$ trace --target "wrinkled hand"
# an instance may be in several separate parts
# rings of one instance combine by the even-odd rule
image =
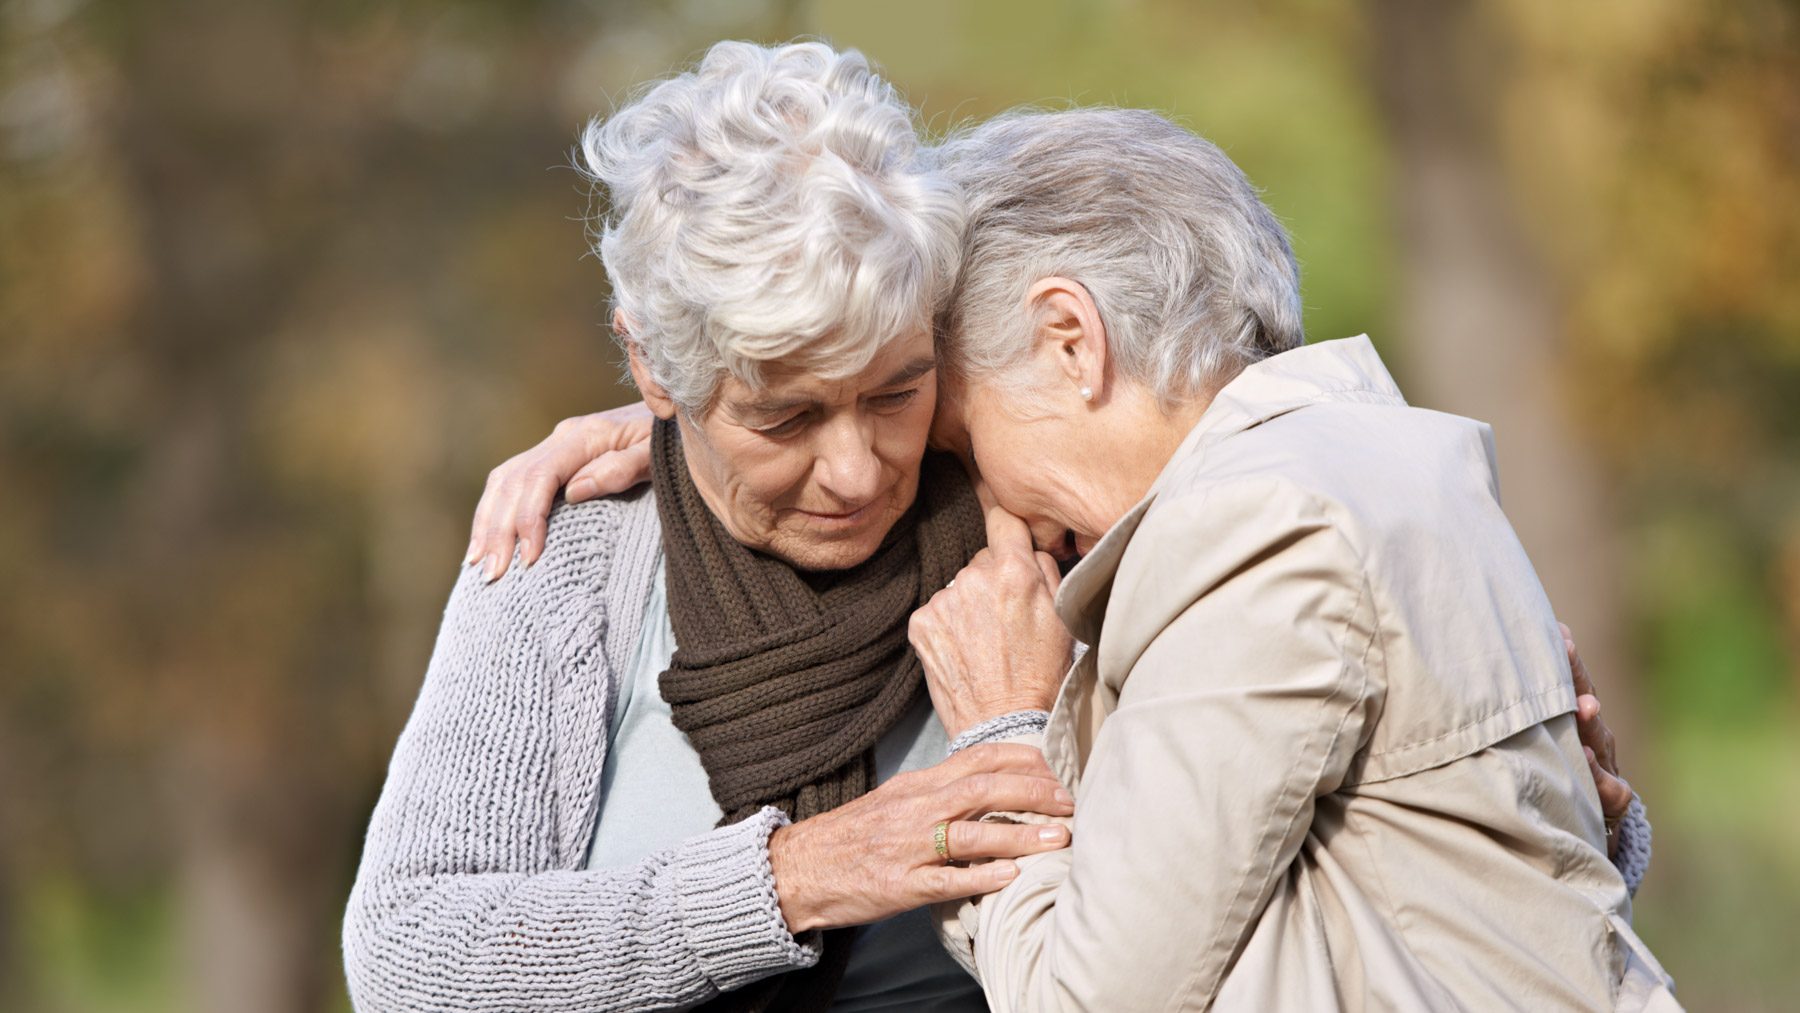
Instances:
[[[988,545],[946,586],[910,617],[909,638],[922,661],[932,702],[950,738],[988,719],[1023,709],[1049,710],[1070,663],[1073,639],[1054,610],[1054,594],[1062,579],[1053,556],[1035,550],[1026,523],[995,505],[987,508]]]
[[[486,580],[495,580],[509,568],[516,543],[522,543],[521,560],[527,567],[538,559],[544,548],[548,516],[558,491],[567,486],[565,497],[570,504],[625,491],[649,479],[649,441],[654,415],[640,402],[607,411],[565,419],[538,445],[513,457],[491,471],[474,518],[465,564],[480,560]]]
[[[1058,850],[1070,843],[1069,830],[1061,824],[1036,825],[976,822],[977,817],[992,811],[1024,811],[1065,818],[1074,812],[1073,797],[1052,774],[1038,749],[1012,742],[973,746],[932,767],[899,774],[844,806],[774,831],[768,845],[781,911],[792,932],[865,924],[929,904],[993,892],[1017,876],[1015,857]],[[949,821],[948,846],[952,860],[999,859],[965,867],[944,862],[935,851],[934,828],[939,821]]]
[[[1625,815],[1634,796],[1632,788],[1619,774],[1614,736],[1601,719],[1601,706],[1593,683],[1577,650],[1570,627],[1559,623],[1570,663],[1577,697],[1577,714],[1578,730],[1601,803],[1607,829],[1608,855],[1616,857],[1618,844],[1617,824]]]

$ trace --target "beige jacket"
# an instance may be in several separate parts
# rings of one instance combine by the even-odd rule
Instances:
[[[1022,861],[1021,877],[1003,891],[944,913],[945,940],[972,966],[996,1010],[1439,1010],[1676,1008],[1666,976],[1629,927],[1629,894],[1605,853],[1601,812],[1574,724],[1571,678],[1550,603],[1499,505],[1491,431],[1482,423],[1407,406],[1366,337],[1305,346],[1251,367],[1223,389],[1142,501],[1107,533],[1062,585],[1057,609],[1088,650],[1067,677],[1045,733],[1045,755],[1078,798],[1071,849]]]

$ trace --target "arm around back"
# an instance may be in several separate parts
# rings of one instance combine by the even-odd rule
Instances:
[[[608,604],[643,600],[628,582],[652,580],[656,551],[654,507],[642,496],[558,509],[544,558],[489,585],[475,568],[464,568],[451,598],[419,699],[399,741],[371,824],[344,926],[344,954],[350,991],[358,1009],[644,1010],[691,1004],[761,977],[812,963],[817,953],[795,941],[781,917],[768,860],[767,836],[786,821],[775,811],[691,839],[626,869],[584,870],[618,669],[633,647],[608,637],[637,626],[637,615],[608,616]]]

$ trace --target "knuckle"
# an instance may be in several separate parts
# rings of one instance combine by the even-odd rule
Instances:
[[[952,888],[953,882],[952,873],[949,867],[941,866],[933,866],[926,869],[922,877],[922,884],[932,897],[944,897],[954,892]]]
[[[978,824],[965,821],[954,821],[949,824],[948,841],[951,854],[959,859],[967,856],[978,849],[980,844]]]
[[[963,751],[963,755],[967,755],[972,762],[981,769],[988,770],[998,769],[1005,765],[1011,754],[1018,748],[1015,744],[988,742],[969,747]]]
[[[603,478],[610,481],[622,478],[627,472],[627,463],[621,456],[615,453],[609,453],[597,459],[584,469],[592,476],[598,479]]]
[[[993,773],[979,772],[963,779],[960,785],[961,799],[972,808],[978,806],[995,793],[997,786],[997,776]]]
[[[958,755],[967,765],[965,769],[971,773],[1006,769],[1011,751],[1011,744],[988,742],[969,747],[961,751]]]

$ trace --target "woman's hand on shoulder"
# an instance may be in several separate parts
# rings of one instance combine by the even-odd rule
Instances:
[[[1054,598],[1061,576],[1053,557],[1035,550],[1026,524],[997,506],[987,507],[988,543],[960,573],[910,618],[909,637],[922,662],[933,704],[947,733],[952,739],[983,721],[1018,710],[1050,710],[1072,658],[1073,639],[1054,609]]]
[[[559,490],[571,504],[625,491],[649,479],[649,441],[654,415],[640,402],[601,412],[565,419],[538,445],[507,460],[490,472],[474,517],[465,565],[479,561],[489,582],[504,574],[510,565],[516,544],[521,546],[521,562],[528,567],[538,559],[544,550],[548,516]]]
[[[1058,850],[1070,842],[1066,825],[980,822],[978,817],[993,811],[1023,811],[1064,818],[1074,813],[1074,798],[1052,774],[1038,749],[1013,742],[973,746],[932,767],[899,774],[864,795],[833,810],[776,830],[769,839],[769,854],[782,913],[792,933],[864,924],[929,904],[994,892],[1017,876],[1016,857]],[[936,826],[945,821],[947,861],[937,850]]]

